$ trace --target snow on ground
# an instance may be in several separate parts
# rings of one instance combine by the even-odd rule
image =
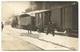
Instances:
[[[55,34],[55,36],[52,36],[52,34],[48,34],[47,36],[46,33],[39,33],[35,31],[32,31],[32,34],[29,34],[27,33],[27,30],[22,30],[22,29],[16,29],[9,26],[5,26],[6,29],[8,29],[8,30],[3,30],[7,32],[9,30],[12,31],[12,32],[14,35],[19,36],[21,38],[31,43],[32,43],[44,49],[46,49],[46,50],[62,50],[63,49],[63,50],[68,50],[68,49],[65,49],[65,48],[70,48],[71,49],[77,50],[78,49],[78,38],[68,37],[68,36],[60,36],[60,35],[57,35]],[[55,44],[61,45],[61,46],[51,45],[55,43]],[[40,41],[40,40],[45,40],[46,42],[43,41]],[[48,41],[49,43],[46,43]],[[35,40],[34,38],[36,38]],[[62,48],[61,46],[63,46]],[[33,37],[31,38],[31,37]],[[66,47],[64,48],[64,47]]]

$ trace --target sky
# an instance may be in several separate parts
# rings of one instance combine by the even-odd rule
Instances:
[[[26,9],[30,7],[30,3],[27,1],[3,1],[1,4],[1,21],[5,21],[9,19],[7,18],[9,18],[13,15],[17,15],[22,12]]]

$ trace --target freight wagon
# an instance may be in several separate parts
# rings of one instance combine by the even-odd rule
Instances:
[[[25,13],[26,14],[23,14],[19,15],[18,20],[18,24],[19,28],[26,29],[30,28],[28,26],[28,24],[31,24],[32,28],[31,26],[32,30],[35,30],[35,17],[33,16],[31,16]]]
[[[47,25],[48,27],[48,22],[51,22],[51,11],[49,10],[43,10],[35,14],[36,18],[36,25],[37,29],[40,25],[41,31],[42,32],[44,32],[46,28]]]
[[[44,32],[46,27],[47,25],[48,27],[48,22],[51,22],[51,10],[39,10],[35,11],[27,13],[28,14],[32,16],[35,16],[35,24],[36,30],[40,27],[41,28],[41,32]]]
[[[28,25],[31,24],[32,28],[32,30],[35,30],[35,17],[33,16],[28,15],[30,14],[23,13],[25,14],[21,14],[16,17],[13,18],[12,23],[12,27],[23,29],[27,29],[26,30],[29,28]]]
[[[77,33],[78,35],[78,6],[79,5],[75,4],[73,5],[72,5],[60,7],[53,9],[52,8],[51,15],[51,20],[55,22],[57,31],[66,31],[67,35],[70,35],[70,33]]]

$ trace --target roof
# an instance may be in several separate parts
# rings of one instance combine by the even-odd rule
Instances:
[[[35,16],[36,13],[46,12],[47,11],[51,11],[49,9],[47,10],[38,10],[26,13],[27,14],[32,15],[30,16]]]
[[[29,14],[21,14],[20,17],[24,17],[31,16]]]
[[[35,13],[46,12],[46,11],[50,11],[50,9],[46,10],[38,10],[30,12],[24,13],[20,13],[19,16],[22,17],[32,16],[35,17]]]
[[[28,11],[28,15],[30,13],[37,13],[49,11],[50,10],[35,10],[37,11],[29,12]]]

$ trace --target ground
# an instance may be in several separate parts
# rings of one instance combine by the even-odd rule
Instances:
[[[5,27],[5,29],[3,30],[3,32],[2,32],[2,50],[43,50],[40,48],[28,42],[25,41],[19,38],[18,38],[16,36],[13,36],[11,35],[13,33],[12,31],[8,30],[9,28],[8,29]],[[7,31],[6,31],[7,30]],[[13,34],[14,35],[14,34]]]
[[[35,31],[36,32],[32,31],[32,34],[28,34],[27,31],[27,30],[13,28],[9,25],[5,25],[3,30],[2,33],[2,50],[78,50],[78,38],[70,37],[61,35],[63,36],[60,35],[62,34],[57,35],[56,33],[55,36],[51,36],[53,35],[51,34],[46,35],[46,33],[39,33]],[[63,34],[65,35],[64,32]]]

